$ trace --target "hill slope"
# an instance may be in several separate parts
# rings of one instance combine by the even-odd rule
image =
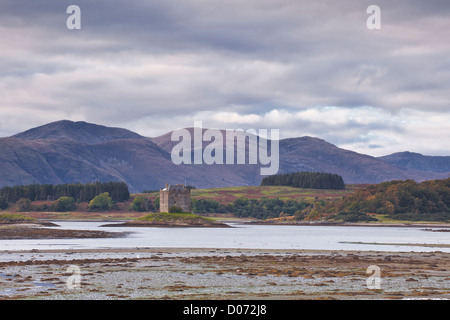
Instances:
[[[436,172],[427,172],[411,169],[399,168],[374,157],[339,148],[321,139],[309,137],[285,139],[280,141],[280,173],[284,173],[300,171],[316,171],[337,174],[343,177],[345,183],[350,184],[378,183],[384,181],[410,179],[420,181],[434,179],[444,178],[448,177],[448,173]]]
[[[395,166],[399,168],[407,169],[411,169],[424,171],[431,172],[450,172],[450,156],[426,156],[418,153],[406,152],[399,152],[386,156],[377,158],[384,162]]]
[[[147,138],[125,129],[111,128],[83,122],[59,121],[20,133],[8,138],[0,138],[0,186],[36,183],[49,183],[53,184],[79,182],[84,183],[94,181],[123,181],[127,183],[131,192],[139,192],[145,189],[158,189],[166,183],[186,183],[202,188],[257,185],[261,182],[260,165],[227,165],[208,165],[204,163],[197,165],[176,165],[172,162],[170,153],[176,142],[171,141],[171,132],[156,138]],[[295,138],[279,140],[280,157],[279,174],[298,171],[313,171],[333,173],[343,176],[345,183],[375,183],[396,179],[406,179],[425,180],[443,178],[448,176],[447,172],[431,171],[420,171],[413,168],[401,168],[381,159],[339,148],[321,139],[309,137]],[[203,142],[204,149],[210,142]]]

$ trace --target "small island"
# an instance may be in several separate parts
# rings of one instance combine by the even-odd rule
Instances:
[[[166,184],[164,188],[160,190],[160,213],[152,213],[138,218],[132,221],[125,222],[120,224],[108,224],[102,226],[127,227],[223,227],[230,227],[229,225],[216,221],[210,218],[203,217],[192,213],[191,196],[191,189],[181,184],[172,185]]]
[[[160,213],[152,213],[138,218],[134,220],[118,224],[111,224],[103,225],[101,226],[116,227],[230,227],[229,225],[216,221],[210,218],[203,217],[192,213],[191,196],[191,189],[181,184],[173,185],[166,184],[164,188],[160,190]]]
[[[168,213],[163,212],[159,213],[152,213],[138,218],[134,220],[121,223],[117,224],[105,224],[100,227],[197,227],[195,228],[201,227],[214,228],[216,227],[221,228],[225,228],[232,227],[227,224],[216,221],[210,218],[200,216],[190,213]]]

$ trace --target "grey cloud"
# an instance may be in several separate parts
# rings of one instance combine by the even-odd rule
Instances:
[[[42,122],[47,117],[27,118],[26,123],[16,110],[31,110],[37,114],[39,110],[46,110],[46,114],[119,126],[124,124],[144,128],[139,119],[158,119],[154,125],[171,125],[170,119],[183,126],[197,115],[221,111],[261,115],[284,108],[293,112],[326,106],[357,109],[366,106],[377,107],[384,118],[408,108],[446,114],[450,106],[450,46],[448,42],[450,26],[450,2],[437,0],[427,1],[375,1],[382,9],[382,30],[371,31],[366,28],[367,8],[374,1],[222,0],[204,0],[98,1],[76,0],[82,11],[82,31],[70,31],[65,28],[66,8],[73,1],[39,0],[3,0],[0,12],[0,32],[3,42],[0,52],[0,96],[5,97],[0,103],[0,115],[9,119],[0,121],[0,135],[12,134]],[[343,142],[361,140],[364,124],[350,121],[334,125],[309,120],[299,121],[285,129],[296,136],[309,131],[321,137]],[[401,133],[402,123],[368,124],[365,131],[372,130]],[[160,128],[161,133],[174,128]],[[338,131],[348,131],[339,137]]]

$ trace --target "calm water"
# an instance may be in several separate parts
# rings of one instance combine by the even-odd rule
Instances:
[[[425,244],[450,245],[450,232],[432,232],[424,231],[420,228],[392,227],[354,227],[332,226],[269,226],[231,224],[234,228],[128,228],[98,227],[106,222],[58,222],[62,229],[100,230],[118,232],[123,231],[134,232],[126,238],[103,239],[19,240],[0,240],[0,251],[9,250],[54,249],[84,249],[107,248],[168,247],[215,248],[283,249],[339,250],[382,251],[405,251],[428,252],[435,251],[450,252],[450,248],[438,247],[411,246],[407,244]],[[399,243],[403,245],[388,245],[356,244],[351,242],[384,243]]]

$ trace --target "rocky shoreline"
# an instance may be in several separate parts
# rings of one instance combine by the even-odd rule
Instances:
[[[39,250],[3,253],[0,262],[0,299],[81,299],[85,300],[128,299],[165,299],[190,300],[195,299],[220,300],[273,299],[279,300],[302,299],[312,300],[323,299],[357,300],[426,299],[450,299],[450,254],[441,252],[421,253],[407,253],[301,250],[160,248],[121,249]],[[370,265],[380,269],[381,284],[379,288],[371,288],[368,284],[372,274],[367,272]],[[68,287],[68,281],[74,276],[73,265],[79,272],[79,284],[75,289]]]
[[[412,228],[410,227],[425,228],[449,228],[448,231],[450,231],[450,224],[446,223],[368,223],[346,222],[335,222],[313,221],[306,222],[300,221],[248,221],[243,224],[260,225],[272,225],[295,226],[334,226],[357,227],[405,227]],[[441,232],[446,232],[448,229],[442,229]],[[425,231],[435,231],[430,229],[429,229]]]
[[[30,239],[71,239],[76,238],[80,239],[85,238],[116,238],[125,237],[130,233],[122,232],[113,232],[90,230],[72,230],[41,227],[44,226],[56,227],[59,225],[49,222],[35,222],[31,223],[25,223],[3,224],[0,225],[0,240]]]

